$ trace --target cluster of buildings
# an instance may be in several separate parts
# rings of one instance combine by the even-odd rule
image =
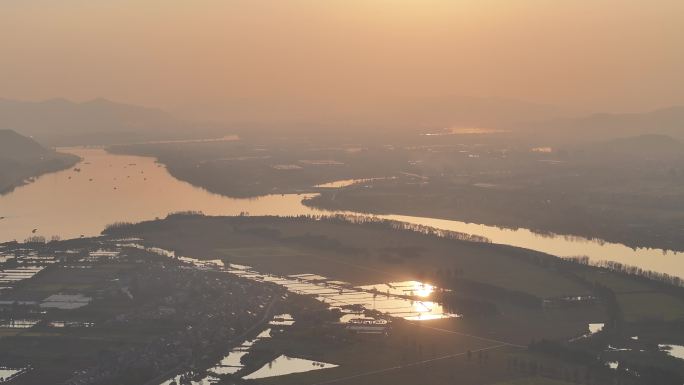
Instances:
[[[177,266],[151,264],[142,266],[127,283],[127,288],[134,299],[141,302],[140,306],[136,306],[106,322],[105,326],[109,328],[139,328],[160,323],[174,331],[152,339],[141,346],[132,347],[101,358],[97,365],[76,375],[68,381],[67,385],[79,385],[94,384],[109,381],[118,381],[122,383],[137,382],[129,376],[138,375],[149,379],[177,368],[197,366],[211,358],[213,352],[219,353],[231,339],[256,322],[261,315],[257,309],[264,309],[273,297],[281,294],[276,286],[259,284],[228,275]]]

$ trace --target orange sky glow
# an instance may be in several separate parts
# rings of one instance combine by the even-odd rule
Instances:
[[[277,116],[348,113],[411,99],[453,95],[490,96],[521,99],[591,110],[636,111],[684,103],[684,3],[680,0],[516,0],[192,0],[129,0],[107,1],[77,0],[6,0],[0,3],[0,97],[32,100],[59,97],[83,100],[98,97],[165,108],[189,116],[216,119],[247,119],[262,114]]]

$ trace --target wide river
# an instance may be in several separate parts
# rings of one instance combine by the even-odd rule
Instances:
[[[313,209],[301,204],[306,195],[289,194],[268,196],[252,199],[234,199],[211,193],[175,178],[152,158],[110,154],[101,149],[64,149],[83,158],[76,168],[45,175],[35,181],[0,197],[0,241],[23,240],[32,235],[42,235],[49,239],[58,235],[61,239],[98,235],[107,224],[120,221],[133,222],[163,217],[172,212],[194,210],[210,215],[236,215],[242,213],[253,215],[281,215],[324,214],[329,212]],[[561,256],[588,256],[594,261],[611,260],[684,278],[684,253],[676,253],[658,249],[639,248],[633,249],[625,245],[562,235],[541,235],[525,229],[513,230],[450,220],[396,215],[383,215],[378,217],[487,237],[494,242],[527,248]]]

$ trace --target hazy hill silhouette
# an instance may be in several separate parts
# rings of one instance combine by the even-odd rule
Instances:
[[[586,112],[551,105],[506,98],[455,96],[447,96],[404,101],[383,112],[385,118],[389,121],[394,120],[400,124],[437,128],[468,127],[507,129],[527,122],[566,118],[579,115]]]
[[[580,150],[583,154],[583,161],[605,166],[607,162],[613,163],[624,166],[631,163],[640,164],[644,162],[660,162],[669,166],[682,165],[684,161],[684,143],[668,135],[650,134],[594,142],[579,146]]]
[[[142,107],[114,102],[104,99],[96,99],[82,103],[78,103],[62,99],[54,99],[37,102],[31,102],[0,99],[0,129],[12,129],[24,135],[34,137],[43,142],[57,145],[74,144],[101,144],[163,138],[189,134],[183,130],[189,128],[186,123],[159,109]]]
[[[666,135],[684,141],[684,106],[676,106],[643,113],[632,113],[614,114],[604,113],[569,119],[559,119],[533,123],[526,127],[518,127],[523,131],[532,132],[541,138],[566,141],[588,141],[613,139],[624,137],[646,135]]]
[[[403,98],[373,102],[344,102],[328,100],[265,100],[261,106],[249,100],[234,100],[227,104],[223,111],[227,116],[226,123],[234,127],[242,137],[265,134],[282,136],[287,135],[303,135],[335,137],[354,137],[366,141],[374,139],[385,141],[389,138],[401,136],[412,138],[419,134],[437,132],[452,128],[482,128],[506,130],[523,126],[532,121],[545,121],[585,115],[588,112],[551,105],[504,98],[474,97],[459,95]]]
[[[55,171],[71,166],[79,159],[75,156],[59,153],[53,150],[44,147],[32,139],[23,136],[11,130],[0,130],[0,193],[6,192],[24,183],[27,178],[34,177],[48,172]]]
[[[618,114],[600,113],[589,115],[585,112],[556,106],[502,98],[484,98],[461,96],[407,99],[370,106],[336,106],[336,112],[325,112],[324,106],[294,100],[267,110],[277,112],[268,116],[256,113],[255,106],[241,105],[238,100],[226,107],[227,118],[224,124],[199,124],[179,119],[161,109],[143,107],[100,99],[79,103],[61,99],[31,102],[0,99],[0,129],[13,129],[22,134],[53,145],[130,143],[151,140],[209,137],[237,133],[244,137],[267,135],[325,135],[337,137],[360,136],[367,139],[374,135],[384,138],[388,135],[407,135],[411,137],[419,133],[435,132],[450,128],[484,128],[501,129],[541,142],[568,142],[597,141],[648,134],[668,135],[678,139],[684,139],[684,107],[671,107],[650,112]]]
[[[19,161],[27,159],[37,158],[52,153],[52,152],[33,140],[23,136],[12,130],[0,130],[0,158],[7,160]]]

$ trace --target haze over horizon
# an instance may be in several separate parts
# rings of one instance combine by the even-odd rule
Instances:
[[[684,0],[0,0],[0,383],[15,385],[416,385],[684,385]]]
[[[310,121],[344,119],[381,109],[390,111],[407,105],[447,99],[453,95],[515,99],[559,106],[571,112],[637,112],[684,104],[684,45],[680,44],[684,31],[684,2],[673,0],[589,1],[557,2],[526,0],[513,2],[501,0],[359,1],[198,1],[190,2],[149,0],[112,2],[13,0],[0,4],[0,46],[3,52],[2,97],[31,101],[59,97],[80,101],[101,97],[133,104],[160,107],[191,119],[227,121]]]

